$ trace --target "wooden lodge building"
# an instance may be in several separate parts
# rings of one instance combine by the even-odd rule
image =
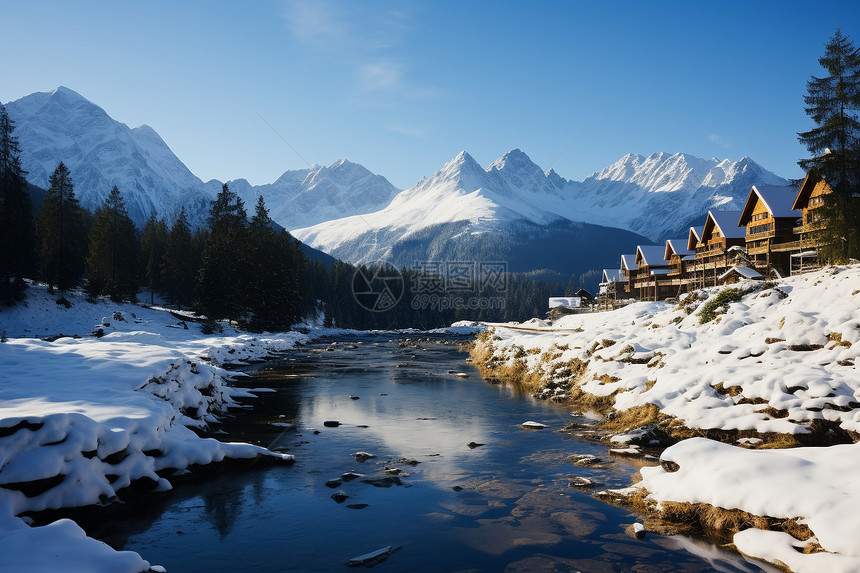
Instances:
[[[604,269],[600,293],[602,301],[624,298],[637,298],[641,300],[658,300],[679,295],[694,289],[745,280],[781,277],[818,267],[818,232],[827,226],[820,209],[831,189],[824,180],[808,174],[799,188],[757,185],[752,187],[742,211],[709,211],[702,227],[690,227],[687,239],[669,239],[662,245],[637,245],[635,254],[621,255],[620,269]]]
[[[790,252],[798,250],[797,238],[794,232],[798,218],[798,213],[792,209],[798,193],[790,187],[774,186],[753,186],[737,225],[746,229],[745,238],[748,259],[756,271],[770,271],[777,276],[788,276]]]

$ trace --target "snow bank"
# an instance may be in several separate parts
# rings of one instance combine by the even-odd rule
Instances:
[[[669,447],[661,456],[661,461],[677,464],[677,471],[664,470],[668,464],[640,469],[643,480],[634,486],[648,491],[650,499],[659,502],[703,503],[726,509],[739,509],[756,515],[798,520],[809,527],[826,553],[801,554],[796,550],[807,544],[780,532],[745,530],[735,535],[735,543],[743,553],[771,561],[780,560],[796,572],[843,571],[860,571],[860,549],[856,542],[860,532],[860,492],[857,488],[857,477],[860,473],[860,444],[841,445],[819,448],[796,448],[780,450],[751,450],[701,438],[693,438]]]
[[[860,376],[855,365],[860,349],[860,266],[828,268],[815,273],[788,278],[775,285],[737,285],[749,292],[739,301],[718,310],[718,318],[701,325],[699,314],[704,304],[715,299],[722,287],[688,295],[678,305],[645,301],[610,312],[568,315],[551,326],[535,329],[533,325],[497,325],[492,342],[493,358],[500,364],[522,363],[528,372],[546,374],[544,397],[568,393],[571,379],[552,380],[550,376],[565,364],[576,363],[586,366],[572,383],[589,394],[614,397],[617,411],[646,404],[656,404],[662,413],[680,419],[688,428],[805,434],[816,424],[831,423],[848,432],[860,432]]]
[[[73,306],[64,308],[40,286],[31,287],[26,305],[0,311],[0,331],[5,331],[9,341],[0,344],[0,499],[0,570],[55,571],[143,571],[150,565],[135,554],[115,551],[87,537],[74,523],[64,519],[44,527],[30,528],[14,515],[50,509],[112,502],[120,491],[133,483],[156,490],[171,489],[170,479],[186,468],[234,458],[274,457],[288,460],[292,457],[248,444],[228,443],[198,437],[189,427],[205,427],[234,402],[233,397],[247,394],[227,386],[230,376],[220,364],[262,358],[272,351],[286,350],[309,337],[295,333],[254,337],[228,329],[219,336],[203,336],[197,324],[181,322],[163,310],[104,302],[88,303],[81,297],[66,294]],[[21,548],[56,546],[50,554]],[[49,341],[32,337],[36,335],[50,336]]]

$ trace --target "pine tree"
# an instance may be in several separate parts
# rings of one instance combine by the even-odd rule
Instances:
[[[37,229],[41,245],[41,274],[52,292],[55,285],[61,292],[77,285],[84,271],[87,246],[86,215],[75,196],[71,175],[65,164],[61,162],[49,178],[50,187],[37,217]]]
[[[288,233],[276,230],[273,222],[268,214],[262,195],[258,200],[249,228],[250,253],[249,266],[249,276],[253,280],[249,283],[247,304],[251,317],[249,324],[253,330],[287,330],[300,318],[300,299],[299,284],[300,262],[297,256],[297,248]]]
[[[807,83],[806,112],[817,125],[812,129],[797,135],[813,156],[797,162],[803,169],[823,178],[834,191],[827,199],[823,208],[829,223],[821,238],[826,245],[822,250],[824,256],[836,262],[845,260],[849,257],[860,257],[860,206],[854,196],[860,189],[860,122],[857,115],[860,110],[860,53],[851,40],[838,29],[825,47],[825,53],[818,61],[828,74],[823,77],[812,76]]]
[[[209,234],[204,248],[202,264],[198,277],[197,289],[199,310],[212,320],[227,318],[234,320],[240,319],[247,312],[248,252],[248,240],[247,219],[242,200],[225,184],[211,206],[209,221]]]
[[[162,268],[167,242],[167,232],[166,223],[152,214],[144,225],[141,238],[141,250],[139,275],[145,279],[145,285],[150,294],[150,304],[154,304],[154,294],[163,290],[165,281]]]
[[[32,270],[35,248],[30,199],[26,189],[25,174],[20,163],[20,150],[17,139],[13,134],[14,122],[10,119],[4,106],[0,103],[0,298],[8,307],[22,292],[26,285],[23,280]]]
[[[193,300],[198,269],[195,257],[193,239],[186,215],[184,206],[183,206],[167,237],[166,249],[163,262],[161,266],[164,286],[171,303],[180,308],[182,304],[190,304]]]
[[[138,278],[137,267],[138,251],[135,226],[128,214],[121,194],[118,188],[114,186],[102,207],[96,213],[89,234],[89,254],[87,258],[88,276],[86,286],[87,293],[91,296],[106,294],[115,302],[126,300],[136,301]]]

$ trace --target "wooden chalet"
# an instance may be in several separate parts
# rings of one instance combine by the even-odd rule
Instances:
[[[716,286],[719,275],[733,265],[737,256],[743,253],[745,242],[745,229],[737,226],[742,211],[718,211],[712,210],[708,213],[702,233],[696,247],[696,258],[693,267],[692,286],[697,287]]]
[[[665,249],[663,245],[639,245],[637,248],[635,262],[637,268],[633,280],[632,289],[641,300],[658,300],[674,294],[667,278],[669,271],[668,262],[664,259]]]
[[[792,208],[799,213],[800,224],[793,229],[797,237],[797,245],[796,252],[791,254],[790,268],[791,272],[801,272],[806,268],[814,268],[819,265],[818,256],[818,249],[822,243],[820,232],[826,228],[826,220],[821,209],[828,194],[832,193],[832,189],[824,179],[809,172],[804,179],[794,201]]]
[[[765,275],[787,276],[790,266],[790,253],[798,250],[797,237],[794,232],[800,212],[793,209],[797,193],[793,188],[785,186],[763,186],[753,186],[737,224],[738,227],[745,227],[745,244],[749,265]]]
[[[695,261],[695,245],[690,249],[689,239],[668,239],[665,246],[664,259],[667,263],[669,271],[666,278],[669,286],[673,287],[676,295],[686,291],[689,283],[688,267],[691,261]]]
[[[621,254],[620,269],[625,279],[624,284],[624,293],[636,294],[633,288],[633,280],[637,271],[636,258],[636,254]]]

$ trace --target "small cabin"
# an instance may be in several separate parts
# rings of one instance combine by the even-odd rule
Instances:
[[[744,266],[733,266],[724,273],[718,277],[717,282],[720,285],[724,285],[735,284],[743,280],[763,280],[764,276],[760,274],[757,270]]]
[[[579,297],[584,305],[590,305],[594,303],[594,296],[590,292],[583,288],[580,288],[573,296]]]
[[[745,228],[745,245],[750,262],[759,270],[776,268],[779,273],[784,275],[788,269],[789,252],[797,246],[794,242],[798,239],[794,231],[800,212],[792,209],[798,192],[789,186],[752,186],[737,226]]]

